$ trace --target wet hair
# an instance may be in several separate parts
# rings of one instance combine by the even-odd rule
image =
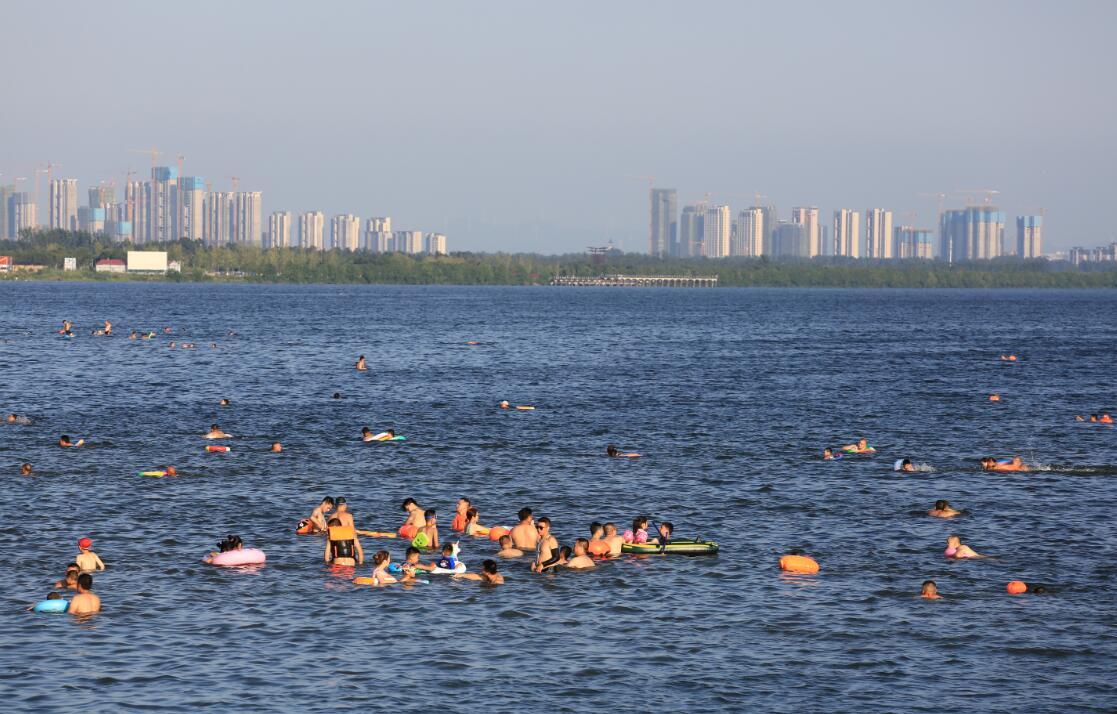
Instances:
[[[549,518],[544,516],[537,519],[537,525],[544,525],[550,526],[551,522]]]
[[[603,527],[606,532],[612,531],[615,535],[617,529],[616,525],[611,522],[606,522]]]
[[[47,594],[46,600],[54,600],[61,599],[61,594],[56,591],[53,591]]]
[[[373,563],[378,566],[388,560],[390,556],[389,552],[385,550],[380,550],[373,555]]]
[[[92,590],[93,581],[92,576],[88,573],[83,573],[78,576],[77,583],[79,587],[85,590]]]
[[[668,534],[673,534],[673,530],[674,528],[672,523],[665,521],[659,524],[661,527],[666,529]]]
[[[575,548],[581,546],[584,552],[588,553],[588,547],[589,543],[588,539],[582,538],[577,538],[575,541]]]
[[[619,449],[613,444],[609,444],[606,449],[607,455],[611,456],[615,456],[619,454]]]
[[[24,462],[21,466],[21,472],[31,473],[32,469],[32,465],[28,462]]]
[[[362,428],[361,433],[363,434],[367,434],[371,431],[369,427],[366,426]]]
[[[395,436],[395,430],[390,428],[386,430],[386,433],[392,435],[390,436]]]
[[[334,501],[333,497],[329,496],[327,496],[322,499],[322,504],[333,506],[335,502]]]
[[[489,574],[497,574],[498,566],[495,560],[487,559],[482,562],[482,571]]]
[[[934,505],[934,510],[943,510],[948,509],[949,505],[948,501],[944,500],[937,500]]]
[[[365,357],[362,353],[362,355],[359,355],[359,359],[365,359]]]
[[[77,563],[69,563],[71,564],[67,565],[66,570],[68,572],[72,570],[76,571],[80,571],[80,565],[79,567]]]
[[[451,555],[453,552],[453,544],[449,543],[445,543],[442,548],[442,553],[445,555]]]
[[[405,499],[402,503],[402,510],[407,510],[408,505],[418,505],[414,498],[409,497]]]
[[[65,442],[70,442],[72,438],[68,435],[64,434],[60,436],[60,441]]]
[[[531,517],[533,514],[532,508],[524,507],[519,510],[517,514],[520,522],[524,521]]]
[[[569,560],[572,554],[572,550],[570,546],[561,546],[559,550],[561,560]]]
[[[646,529],[648,522],[648,517],[644,516],[639,516],[633,520],[633,524],[632,528],[634,532],[641,529]]]
[[[335,505],[339,507],[343,505],[347,505],[347,501],[346,501],[345,497],[340,497],[340,496],[335,499]]]
[[[603,530],[603,525],[599,522],[594,521],[590,525],[590,531],[591,535],[595,534],[599,530]]]
[[[327,526],[342,526],[341,520],[335,517],[331,517],[327,522]]]
[[[339,399],[341,398],[341,394],[339,392],[335,392],[332,396],[333,399]]]
[[[498,541],[500,545],[503,549],[512,544],[512,538],[508,535],[502,535]]]
[[[929,586],[933,586],[937,587],[937,586],[934,580],[925,580],[922,584],[922,588],[925,589]]]
[[[219,428],[217,424],[211,424],[211,431],[215,431],[220,429]]]
[[[406,549],[405,554],[407,557],[413,554],[418,555],[420,554],[420,550],[414,546],[410,546]]]
[[[912,465],[912,462],[910,458],[906,458],[901,461],[901,466],[907,466]]]
[[[222,541],[217,544],[220,552],[227,552],[235,550],[239,546],[243,545],[243,541],[239,536],[230,534]]]
[[[1048,592],[1045,587],[1041,585],[1036,585],[1032,587],[1031,592],[1034,594],[1044,594]]]
[[[230,400],[226,398],[222,398],[219,404],[223,406],[228,405],[230,404]]]
[[[471,520],[479,515],[479,510],[475,507],[469,507],[465,514],[467,522]]]
[[[803,555],[803,550],[798,548],[795,548],[788,551],[789,556],[790,555]]]
[[[436,517],[436,509],[428,509],[424,511],[424,518],[428,520]]]

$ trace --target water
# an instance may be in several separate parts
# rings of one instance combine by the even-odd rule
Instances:
[[[1072,415],[1117,407],[1113,386],[1117,293],[1028,291],[662,290],[28,284],[0,283],[0,411],[31,415],[32,425],[0,427],[0,558],[6,578],[0,598],[0,680],[10,710],[142,708],[335,711],[344,708],[464,711],[707,710],[1112,710],[1117,706],[1115,612],[1115,428],[1076,423]],[[522,563],[503,563],[508,585],[494,589],[444,579],[413,588],[359,589],[322,567],[320,539],[292,535],[293,525],[326,494],[347,496],[360,528],[395,529],[405,496],[439,509],[444,533],[457,497],[470,495],[487,523],[511,524],[523,504],[551,517],[563,543],[584,534],[591,519],[627,523],[641,512],[675,522],[678,534],[716,539],[724,548],[717,558],[621,559],[589,572],[537,577]],[[48,591],[87,533],[110,569],[94,578],[106,611],[89,621],[22,612]],[[268,565],[254,572],[202,566],[200,558],[227,532],[267,551]],[[145,342],[87,336],[107,316],[119,332],[168,325],[199,344],[196,350],[167,349],[168,337]],[[1033,475],[986,475],[976,471],[976,458],[1018,454],[1045,467]],[[866,435],[881,450],[876,459],[823,463],[818,451]],[[792,547],[805,548],[823,564],[818,577],[781,576],[776,558]],[[996,560],[949,562],[941,554],[951,532]],[[230,454],[206,454],[200,436],[214,420],[236,437]],[[397,428],[406,444],[364,445],[357,437],[362,426]],[[922,514],[940,497],[970,512],[951,524]],[[1017,578],[1049,586],[1048,596],[1008,597],[1004,583]],[[135,472],[170,462],[184,475],[176,479],[140,478]],[[492,550],[488,541],[466,544],[462,558],[475,568]],[[946,600],[931,603],[915,597],[924,579],[935,578]],[[903,455],[935,471],[902,476],[889,469]],[[647,454],[636,461],[604,458],[609,442]],[[61,432],[88,439],[88,448],[64,451],[53,445]],[[79,337],[69,342],[52,333],[64,316],[77,322]],[[536,412],[500,412],[500,399],[537,405]],[[380,544],[401,556],[400,541],[364,541],[369,554]],[[34,478],[16,475],[21,461],[34,463]],[[363,352],[371,371],[351,368]]]

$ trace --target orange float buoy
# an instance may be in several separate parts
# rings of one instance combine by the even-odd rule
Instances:
[[[231,447],[224,445],[206,445],[206,452],[217,453],[222,453],[231,451]]]
[[[510,532],[507,528],[500,526],[493,526],[490,530],[488,536],[491,541],[499,541],[501,537],[510,533]]]
[[[1008,583],[1006,587],[1007,592],[1012,595],[1024,594],[1027,590],[1027,585],[1023,581],[1015,580]]]
[[[408,539],[413,539],[419,530],[415,525],[409,524],[405,524],[399,528],[397,532],[399,536]]]
[[[1000,396],[996,394],[993,394],[989,396],[989,401],[995,402],[999,402],[1001,398],[1000,397]]]
[[[820,568],[819,564],[813,559],[807,556],[797,555],[783,555],[778,562],[781,570],[789,572],[807,574],[814,574],[819,572]]]

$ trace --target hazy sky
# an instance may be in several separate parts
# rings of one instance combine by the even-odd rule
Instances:
[[[1109,2],[575,2],[128,2],[4,2],[0,38],[0,182],[52,160],[83,185],[150,168],[150,158],[127,150],[158,147],[168,164],[184,153],[186,170],[226,189],[236,174],[242,189],[263,190],[265,213],[282,209],[393,216],[396,228],[446,231],[451,249],[565,251],[612,241],[628,250],[647,250],[648,196],[645,174],[679,191],[680,204],[704,197],[739,208],[765,193],[786,219],[794,205],[819,205],[826,225],[834,208],[890,207],[899,221],[933,225],[937,200],[917,194],[991,187],[1008,216],[1047,208],[1046,250],[1117,240],[1113,214],[1117,152],[1117,3]]]

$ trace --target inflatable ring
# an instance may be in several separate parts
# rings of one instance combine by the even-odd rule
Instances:
[[[499,526],[494,526],[490,528],[488,536],[491,541],[499,541],[501,537],[510,533],[509,529]]]
[[[805,574],[815,574],[819,572],[820,568],[819,564],[813,559],[807,556],[797,555],[785,555],[780,558],[779,563],[780,569],[787,572]]]
[[[228,551],[211,555],[207,555],[203,561],[213,565],[230,567],[263,564],[266,562],[266,555],[262,550],[251,548],[247,548],[240,550]]]
[[[65,613],[69,605],[69,601],[62,599],[49,599],[38,602],[33,606],[32,611],[36,613]]]
[[[212,453],[222,453],[231,451],[231,447],[224,445],[206,445],[206,451]]]

